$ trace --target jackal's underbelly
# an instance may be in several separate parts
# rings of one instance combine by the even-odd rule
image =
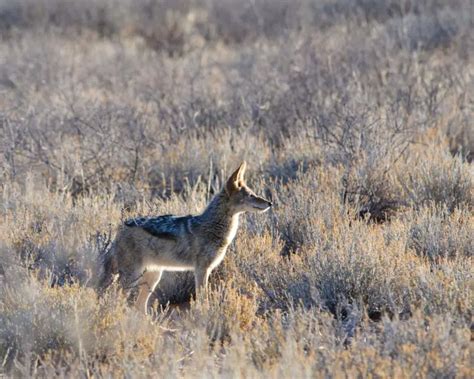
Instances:
[[[172,271],[177,272],[190,271],[194,271],[194,267],[193,266],[183,265],[168,265],[152,264],[148,264],[147,266],[146,264],[146,269],[150,271]]]

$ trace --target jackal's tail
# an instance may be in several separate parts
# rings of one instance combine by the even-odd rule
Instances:
[[[99,255],[98,263],[99,269],[99,277],[97,285],[97,289],[99,294],[103,294],[107,287],[113,282],[114,276],[117,272],[117,262],[115,252],[115,242],[110,247],[110,248],[105,251]]]

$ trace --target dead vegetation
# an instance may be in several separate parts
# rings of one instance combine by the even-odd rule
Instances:
[[[473,367],[469,359],[472,322],[472,254],[474,250],[473,115],[472,5],[468,0],[420,2],[320,0],[193,1],[113,0],[0,0],[0,373],[8,376],[319,377],[357,376],[410,377],[469,377]],[[192,274],[165,273],[156,295],[162,305],[172,304],[152,321],[127,306],[124,296],[114,287],[100,300],[94,290],[97,254],[108,247],[116,227],[126,216],[200,212],[239,160],[246,159],[252,167],[249,183],[276,204],[266,217],[248,216],[222,266],[213,274],[211,298],[188,302],[193,291]]]

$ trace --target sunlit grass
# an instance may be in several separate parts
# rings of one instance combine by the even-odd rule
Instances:
[[[8,377],[284,377],[470,377],[474,232],[474,188],[471,81],[473,67],[468,1],[456,0],[454,6],[428,1],[415,6],[388,1],[353,3],[329,0],[282,2],[259,0],[245,4],[235,1],[62,1],[0,1],[0,371]],[[118,226],[127,216],[199,213],[234,168],[244,159],[248,162],[248,185],[275,203],[270,213],[246,216],[221,266],[211,274],[209,295],[193,298],[193,274],[165,274],[157,292],[153,318],[137,312],[114,283],[100,299],[95,290],[98,254],[109,247]]]

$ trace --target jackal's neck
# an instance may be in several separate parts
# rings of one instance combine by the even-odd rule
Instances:
[[[219,193],[214,197],[200,217],[201,223],[212,236],[216,243],[226,245],[230,243],[235,236],[238,227],[239,215],[232,213],[228,199],[225,193]]]

